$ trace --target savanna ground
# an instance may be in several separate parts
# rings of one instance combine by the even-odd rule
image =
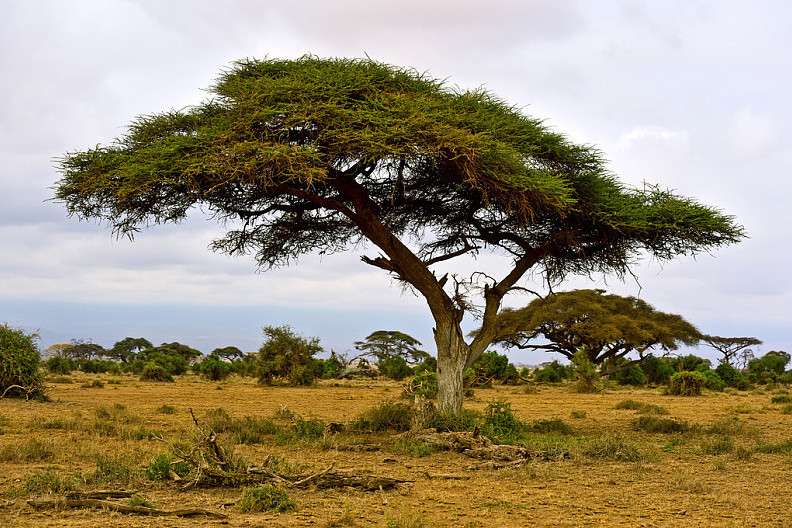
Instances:
[[[312,439],[289,433],[299,417],[346,424],[386,401],[400,401],[403,384],[384,380],[320,381],[315,387],[263,387],[250,378],[233,378],[223,382],[209,382],[189,374],[172,383],[142,382],[133,377],[78,374],[49,380],[51,403],[0,399],[0,526],[60,527],[235,526],[399,527],[582,526],[669,527],[792,526],[790,479],[792,472],[792,409],[785,387],[766,387],[746,392],[707,393],[698,397],[666,396],[661,389],[612,388],[592,395],[573,392],[569,386],[502,386],[476,390],[465,406],[482,412],[492,400],[507,399],[522,422],[568,424],[573,434],[550,431],[531,433],[523,442],[537,452],[553,455],[508,469],[493,469],[484,461],[447,451],[434,452],[410,440],[395,441],[395,433],[367,433],[348,430]],[[410,480],[391,491],[288,489],[297,509],[288,513],[242,513],[235,504],[243,493],[242,487],[204,488],[182,491],[174,481],[158,481],[145,474],[155,458],[170,449],[155,434],[172,442],[187,441],[195,431],[190,408],[200,422],[210,420],[221,407],[234,421],[252,417],[277,426],[280,433],[265,434],[254,443],[239,443],[234,450],[253,464],[269,457],[288,470],[317,471],[334,464],[334,469]],[[62,495],[68,490],[133,489],[144,500],[163,509],[202,508],[228,515],[226,519],[150,517],[87,509],[33,510],[26,501]],[[669,418],[684,426],[682,432],[649,432],[635,426],[643,416],[645,429],[653,423],[668,431]],[[379,451],[346,451],[345,445],[380,444]],[[225,441],[235,443],[233,436],[221,436]]]

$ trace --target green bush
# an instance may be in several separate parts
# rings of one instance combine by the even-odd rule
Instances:
[[[530,429],[535,432],[543,434],[556,433],[564,435],[573,435],[574,433],[573,429],[565,422],[559,418],[554,418],[550,419],[543,419],[537,420],[531,424]]]
[[[386,402],[378,406],[368,410],[359,417],[352,425],[358,430],[379,432],[384,431],[396,431],[400,432],[407,431],[411,428],[411,422],[415,412],[412,406],[401,403]]]
[[[174,382],[173,376],[162,366],[153,362],[145,365],[141,372],[140,379],[145,381]]]
[[[296,502],[290,498],[286,491],[280,489],[274,486],[268,484],[254,488],[249,488],[244,491],[242,497],[235,503],[242,513],[268,512],[287,513],[296,509]]]
[[[43,362],[48,371],[53,374],[69,375],[75,367],[74,361],[60,356],[54,356]]]
[[[652,384],[666,384],[675,372],[675,371],[669,364],[667,360],[655,357],[654,355],[650,354],[644,358],[640,365],[641,369],[644,373],[647,383]]]
[[[665,415],[670,413],[666,408],[654,404],[651,404],[630,399],[626,399],[616,404],[615,409],[626,410],[635,410],[642,414],[650,414]]]
[[[194,371],[199,374],[204,378],[211,381],[221,381],[229,377],[233,371],[233,367],[231,363],[222,359],[216,354],[212,353],[205,357],[198,363],[193,366]]]
[[[39,369],[40,365],[40,355],[37,344],[38,336],[34,334],[29,334],[19,329],[14,329],[4,323],[0,325],[0,394],[5,393],[6,397],[44,398],[44,383]]]
[[[621,385],[625,385],[639,387],[644,387],[647,383],[647,378],[644,372],[641,368],[639,364],[634,364],[611,375],[609,379]]]
[[[113,361],[105,360],[81,360],[76,363],[81,372],[98,374],[99,373],[107,373],[116,374],[120,372],[121,368],[119,364]]]
[[[412,371],[403,357],[399,356],[383,356],[378,362],[377,366],[381,375],[399,381],[411,375]]]
[[[315,377],[322,375],[322,365],[312,357],[322,351],[318,338],[307,339],[298,335],[288,326],[275,327],[266,325],[263,330],[266,338],[256,357],[255,373],[261,383],[269,384],[276,378],[286,379],[290,385],[311,385]]]
[[[686,424],[670,418],[660,418],[656,416],[642,416],[633,421],[633,425],[634,429],[644,431],[650,433],[662,433],[666,434],[686,432],[690,427]]]
[[[438,389],[438,384],[436,372],[425,370],[415,375],[409,380],[406,391],[408,395],[420,395],[432,400],[437,397]]]
[[[571,376],[571,369],[568,367],[561,364],[556,360],[535,371],[534,373],[534,377],[537,382],[558,383],[565,379],[569,379]]]
[[[513,443],[523,438],[528,426],[517,418],[508,401],[502,398],[489,402],[484,412],[484,421],[482,425],[482,433],[490,438],[497,443]]]
[[[707,370],[702,373],[706,379],[705,388],[716,391],[722,391],[726,388],[726,384],[719,376],[716,371],[711,370]]]
[[[190,465],[183,461],[175,463],[173,456],[167,453],[160,453],[153,459],[144,471],[144,476],[148,479],[154,481],[166,481],[171,479],[170,472],[172,471],[181,477],[186,477],[191,473],[192,469]]]
[[[739,390],[748,390],[750,387],[750,382],[744,377],[742,373],[727,363],[722,363],[714,370],[727,386],[735,388]]]
[[[673,375],[669,382],[669,393],[673,395],[689,396],[700,395],[702,389],[705,385],[707,381],[706,377],[700,372],[682,371]]]

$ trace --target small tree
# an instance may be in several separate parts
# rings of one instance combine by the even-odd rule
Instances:
[[[354,345],[356,349],[362,352],[360,356],[369,356],[374,357],[379,361],[389,357],[397,356],[403,358],[409,365],[414,365],[424,361],[430,356],[424,351],[417,348],[421,346],[421,342],[409,335],[399,331],[392,331],[378,330],[366,337],[364,341],[356,341]]]
[[[785,367],[790,361],[790,354],[783,351],[770,351],[762,357],[751,360],[748,364],[748,376],[750,381],[756,383],[766,383],[770,381],[774,381],[785,372]]]
[[[310,385],[317,374],[321,376],[321,372],[317,372],[317,362],[313,359],[314,355],[323,351],[318,338],[305,338],[295,333],[288,325],[278,327],[268,326],[263,328],[265,339],[256,359],[256,373],[261,383],[270,383],[276,378],[286,379],[292,385]]]
[[[0,395],[5,396],[26,397],[44,397],[44,384],[39,369],[41,356],[37,344],[38,334],[27,333],[20,329],[15,329],[4,323],[0,325]]]
[[[576,381],[576,387],[579,392],[598,392],[600,389],[600,376],[594,363],[590,359],[590,355],[583,346],[582,348],[575,353],[572,358],[572,367],[573,375]]]
[[[232,361],[236,359],[240,359],[244,358],[246,354],[238,348],[234,346],[228,346],[226,347],[213,349],[212,353],[220,358],[225,359]]]
[[[220,381],[228,378],[234,369],[231,363],[222,359],[219,355],[213,352],[204,358],[193,366],[194,371],[201,375],[203,377],[212,381]]]
[[[731,338],[709,335],[703,335],[701,340],[708,345],[721,353],[723,357],[719,361],[733,367],[737,366],[741,353],[750,351],[748,347],[762,345],[762,341],[753,337],[731,337]]]
[[[144,338],[135,338],[127,337],[115,343],[111,349],[107,353],[108,357],[119,360],[124,363],[134,359],[135,354],[149,348],[153,347],[152,343]]]
[[[90,360],[101,357],[106,353],[106,350],[100,345],[87,340],[75,339],[71,341],[70,346],[62,349],[60,356],[77,361]]]

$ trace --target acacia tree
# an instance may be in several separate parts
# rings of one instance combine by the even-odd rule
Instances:
[[[690,346],[698,344],[701,335],[696,328],[679,315],[660,312],[639,298],[605,294],[604,290],[589,289],[555,293],[545,298],[537,298],[522,309],[504,309],[496,319],[497,329],[495,342],[505,346],[560,353],[572,361],[582,352],[593,365],[602,365],[607,362],[616,366],[603,373],[609,375],[641,362],[646,352],[656,347],[665,351],[676,350],[682,344]],[[639,358],[619,365],[618,360],[635,351]],[[549,342],[538,343],[533,340],[542,337]]]
[[[720,352],[724,357],[719,361],[735,368],[741,353],[747,356],[749,352],[753,358],[753,353],[748,347],[761,345],[764,342],[754,337],[732,337],[732,338],[708,335],[703,335],[702,340],[711,347]]]
[[[435,323],[434,336],[438,357],[439,407],[446,412],[462,411],[463,373],[485,350],[496,334],[495,319],[504,296],[516,289],[528,270],[537,270],[553,283],[572,273],[625,273],[629,262],[644,250],[660,261],[733,243],[743,238],[743,229],[717,210],[652,186],[628,190],[607,171],[602,155],[594,147],[577,145],[484,90],[461,91],[421,73],[368,60],[324,59],[308,56],[295,60],[242,60],[225,69],[211,88],[212,99],[193,107],[140,117],[113,144],[65,154],[58,162],[62,176],[54,191],[71,215],[109,222],[118,235],[133,235],[144,226],[181,220],[198,204],[230,228],[211,248],[231,255],[253,253],[261,268],[284,265],[308,252],[332,253],[370,243],[380,254],[360,257],[366,263],[386,271],[426,299]],[[501,278],[478,274],[468,279],[442,273],[437,267],[485,251],[500,253],[513,263]],[[483,324],[477,336],[467,343],[460,322],[474,304]]]
[[[425,360],[429,355],[424,351],[417,348],[421,346],[421,342],[409,335],[399,331],[391,331],[379,330],[372,333],[363,341],[356,341],[354,345],[356,349],[362,352],[362,355],[368,355],[373,356],[380,360],[391,357],[397,356],[403,358],[407,363],[416,364]]]

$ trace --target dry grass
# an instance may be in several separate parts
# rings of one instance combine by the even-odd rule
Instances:
[[[528,424],[555,423],[560,415],[572,417],[573,434],[562,435],[553,430],[531,431],[525,445],[537,453],[558,454],[548,462],[538,460],[512,470],[471,470],[482,463],[450,452],[431,452],[406,442],[393,443],[393,431],[344,431],[316,436],[315,424],[349,424],[369,410],[398,397],[400,384],[388,381],[324,381],[314,388],[263,387],[250,380],[233,378],[218,391],[215,384],[190,375],[169,383],[143,383],[131,377],[74,374],[71,383],[50,384],[51,404],[4,400],[0,415],[0,506],[0,526],[54,526],[72,528],[95,526],[213,526],[211,521],[170,518],[156,520],[97,511],[34,512],[25,505],[25,499],[77,489],[134,488],[147,500],[166,509],[200,507],[227,513],[229,526],[353,526],[366,527],[527,526],[792,526],[788,477],[792,462],[792,415],[782,412],[783,401],[764,411],[770,397],[758,392],[708,393],[698,398],[665,396],[652,389],[621,389],[586,395],[547,385],[527,393],[521,386],[477,390],[465,407],[482,412],[489,401],[506,398],[518,418]],[[269,457],[281,468],[324,468],[332,464],[340,471],[356,471],[413,480],[392,492],[367,493],[348,490],[289,490],[298,508],[290,513],[241,513],[234,505],[243,496],[240,488],[202,489],[179,493],[171,483],[148,478],[145,471],[168,447],[153,438],[160,435],[175,443],[186,441],[194,428],[190,408],[199,422],[225,427],[222,439],[235,444],[235,454],[255,463]],[[690,424],[690,430],[665,435],[634,428],[637,413],[614,408],[626,399],[641,402],[645,409],[664,409],[676,422]],[[344,445],[382,443],[382,451],[346,451]]]

